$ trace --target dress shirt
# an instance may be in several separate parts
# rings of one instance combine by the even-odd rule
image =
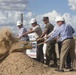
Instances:
[[[23,33],[27,32],[26,28],[22,27],[21,29],[20,27],[18,34],[18,38],[22,36]],[[25,41],[30,37],[27,35],[25,36],[24,36],[19,40],[25,40]]]
[[[76,31],[72,28],[72,26],[68,24],[62,24],[61,26],[57,27],[53,33],[52,32],[52,36],[49,37],[46,41],[47,43],[50,39],[51,40],[57,37],[58,36],[60,36],[62,39],[62,41],[66,39],[67,38],[72,38],[73,37],[73,33]]]
[[[48,34],[48,36],[52,36],[52,33],[56,32],[54,31],[60,26],[56,25],[56,27],[55,25],[53,31]]]

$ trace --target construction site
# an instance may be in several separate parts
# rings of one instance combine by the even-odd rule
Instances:
[[[18,40],[11,31],[11,30],[7,28],[4,28],[0,30],[0,75],[69,75],[73,74],[71,75],[76,75],[76,72],[69,72],[69,71],[65,69],[65,71],[66,72],[62,73],[55,71],[55,68],[49,67],[45,67],[44,64],[41,63],[36,61],[36,60],[33,59],[29,57],[26,53],[26,51],[24,54],[24,50],[25,51],[28,49],[32,49],[32,47],[30,43],[29,42],[19,41]],[[21,22],[23,20],[22,18]],[[25,46],[22,45],[26,44],[25,45]]]
[[[76,0],[0,0],[0,75],[76,75]]]

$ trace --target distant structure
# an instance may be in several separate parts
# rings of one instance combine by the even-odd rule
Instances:
[[[21,12],[21,21],[23,25],[23,14]]]

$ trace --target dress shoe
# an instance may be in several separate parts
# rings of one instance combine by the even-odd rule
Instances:
[[[68,65],[68,66],[64,68],[69,69],[71,68],[71,65]]]
[[[55,71],[62,72],[64,72],[64,70],[59,69],[55,69]]]
[[[68,70],[70,71],[75,71],[75,70],[71,68],[71,69]]]

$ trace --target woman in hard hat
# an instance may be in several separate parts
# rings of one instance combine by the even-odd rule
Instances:
[[[62,46],[60,56],[60,66],[58,70],[57,68],[57,71],[62,72],[64,72],[64,67],[66,59],[66,58],[69,52],[71,58],[72,66],[69,70],[71,71],[75,71],[74,70],[75,61],[74,63],[75,55],[75,40],[73,39],[73,35],[75,31],[71,25],[65,23],[65,19],[63,17],[59,16],[55,18],[57,19],[55,20],[58,26],[60,26],[52,33],[52,37],[51,35],[45,42],[48,42],[49,40],[53,40],[51,39],[58,37],[56,36],[60,36],[62,39]]]

